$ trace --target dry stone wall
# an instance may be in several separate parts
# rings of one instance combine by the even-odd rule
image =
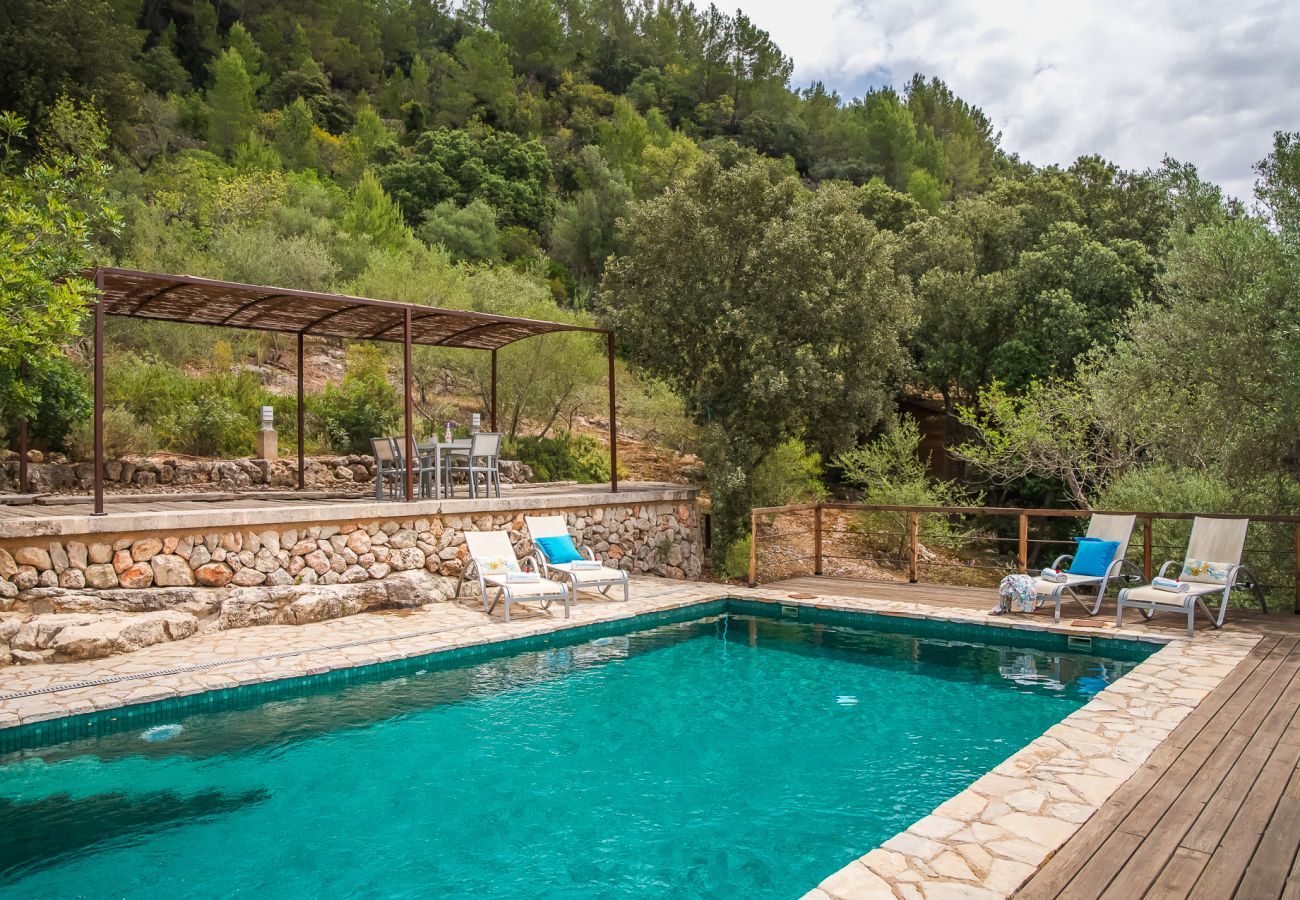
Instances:
[[[185,490],[189,492],[216,491],[235,491],[261,487],[288,489],[297,487],[297,458],[285,458],[272,461],[251,458],[229,459],[195,459],[165,455],[144,457],[127,457],[106,461],[104,465],[105,483],[110,488]],[[367,455],[306,457],[304,470],[306,486],[318,489],[344,490],[367,485],[374,489],[374,459]],[[50,493],[88,491],[93,488],[94,465],[89,462],[71,462],[55,454],[48,456],[32,451],[38,462],[30,462],[28,468],[29,489],[34,493]],[[0,492],[17,492],[19,488],[19,465],[15,454],[0,463]],[[533,474],[529,467],[517,461],[501,460],[502,481],[509,483],[524,483],[532,480]]]
[[[464,533],[473,530],[505,530],[520,558],[534,553],[521,510],[252,528],[35,541],[0,549],[0,663],[91,657],[187,636],[197,631],[265,624],[300,624],[381,607],[411,605],[450,597],[467,561]],[[698,516],[694,502],[667,501],[619,506],[601,506],[563,511],[572,534],[610,565],[633,573],[695,579],[703,568]],[[416,601],[408,587],[418,582]]]

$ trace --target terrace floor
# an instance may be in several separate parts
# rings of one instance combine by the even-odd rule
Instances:
[[[1054,898],[1300,898],[1300,617],[1287,612],[1262,615],[1256,610],[1230,610],[1224,630],[1263,634],[1249,654],[1156,749],[1141,768],[1077,831],[1015,896],[1027,900]],[[867,597],[888,596],[941,607],[987,610],[996,603],[996,590],[921,584],[888,584],[829,577],[794,578],[765,587],[804,594]],[[1107,603],[1098,618],[1113,617],[1113,603]],[[1177,617],[1157,616],[1161,628]]]

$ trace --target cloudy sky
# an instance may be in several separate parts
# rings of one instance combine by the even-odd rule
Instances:
[[[1002,133],[1002,147],[1038,164],[1067,163],[1085,153],[1098,153],[1131,169],[1157,165],[1165,153],[1192,164],[1239,198],[1250,196],[1253,163],[1267,154],[1274,130],[1300,130],[1300,2],[1275,0],[1123,0],[1085,0],[1067,3],[1038,0],[736,0],[718,3],[724,10],[738,7],[768,32],[795,62],[795,85],[820,79],[847,97],[876,84],[902,85],[915,72],[941,77],[962,98],[982,108]]]

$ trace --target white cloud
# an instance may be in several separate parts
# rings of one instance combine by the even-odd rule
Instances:
[[[1300,130],[1300,3],[1248,0],[1215,3],[1204,0],[1136,0],[1075,3],[977,0],[739,0],[738,6],[794,58],[797,86],[821,79],[844,95],[859,95],[867,86],[890,83],[901,87],[914,72],[941,77],[959,96],[983,109],[1003,135],[1002,147],[1038,164],[1069,163],[1082,154],[1098,153],[1126,167],[1140,169],[1158,165],[1165,153],[1193,164],[1232,194],[1248,199],[1253,181],[1252,165],[1268,153],[1273,130]]]

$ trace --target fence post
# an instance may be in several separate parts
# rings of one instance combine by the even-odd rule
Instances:
[[[1150,582],[1153,575],[1153,519],[1148,514],[1143,521],[1143,576],[1145,581]],[[1298,595],[1297,603],[1300,603],[1300,595]]]
[[[817,501],[814,511],[814,575],[819,576],[823,575],[823,565],[822,502]]]
[[[751,543],[747,584],[751,587],[755,586],[756,582],[756,558],[757,536],[757,516],[755,512],[751,510]]]
[[[1019,515],[1019,535],[1018,554],[1019,572],[1026,575],[1028,567],[1028,514],[1022,510]]]
[[[920,513],[912,510],[909,514],[909,583],[917,583],[919,579],[918,557],[919,551],[919,519]]]
[[[1300,614],[1300,521],[1295,524],[1295,596],[1294,609],[1295,613]]]

